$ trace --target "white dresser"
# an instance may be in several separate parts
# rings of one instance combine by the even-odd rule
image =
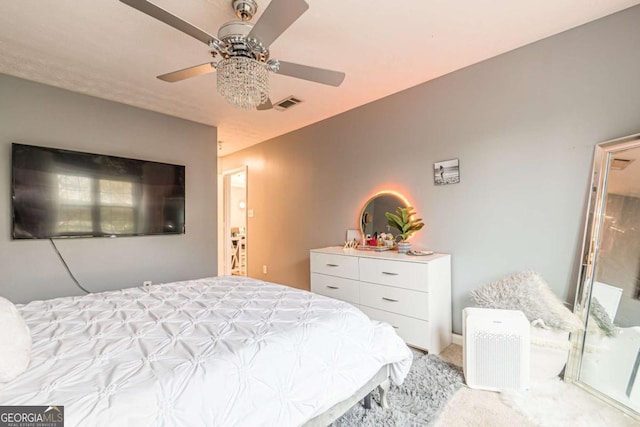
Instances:
[[[383,321],[392,325],[400,336],[410,345],[437,354],[451,343],[451,256],[447,254],[436,254],[429,256],[411,256],[393,251],[378,252],[328,247],[310,251],[311,286],[312,292],[349,302],[359,308],[372,319]]]

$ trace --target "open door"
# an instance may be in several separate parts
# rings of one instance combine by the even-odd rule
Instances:
[[[234,275],[247,276],[247,256],[247,175],[247,167],[223,172],[223,246],[224,258],[223,262],[224,268],[223,273],[226,275]]]

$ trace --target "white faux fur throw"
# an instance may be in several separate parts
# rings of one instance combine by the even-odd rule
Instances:
[[[548,427],[609,427],[613,426],[620,427],[638,426],[636,422],[629,417],[625,417],[621,412],[601,402],[595,397],[588,394],[574,385],[566,383],[557,378],[549,380],[533,382],[529,390],[504,390],[500,396],[502,401],[526,417],[537,426]]]
[[[4,298],[0,297],[0,382],[7,382],[12,380],[26,370],[30,361],[32,340],[30,332],[24,320],[12,302]]]
[[[536,272],[528,270],[506,277],[495,282],[484,285],[472,291],[471,296],[477,305],[484,308],[519,310],[523,312],[530,322],[534,322],[535,326],[566,331],[573,331],[581,329],[582,325],[578,318],[572,313],[554,293],[544,279]]]

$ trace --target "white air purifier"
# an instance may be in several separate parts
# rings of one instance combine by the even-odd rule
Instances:
[[[472,388],[496,391],[508,389],[525,389],[529,387],[530,375],[530,325],[528,320],[521,311],[477,308],[464,308],[463,313],[463,369],[467,385]]]

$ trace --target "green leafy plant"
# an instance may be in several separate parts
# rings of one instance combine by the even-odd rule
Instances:
[[[423,228],[424,224],[421,218],[414,218],[416,214],[413,207],[410,206],[406,207],[398,207],[395,214],[386,211],[385,215],[388,221],[388,225],[400,231],[397,237],[401,238],[401,241],[405,241],[415,232]]]

